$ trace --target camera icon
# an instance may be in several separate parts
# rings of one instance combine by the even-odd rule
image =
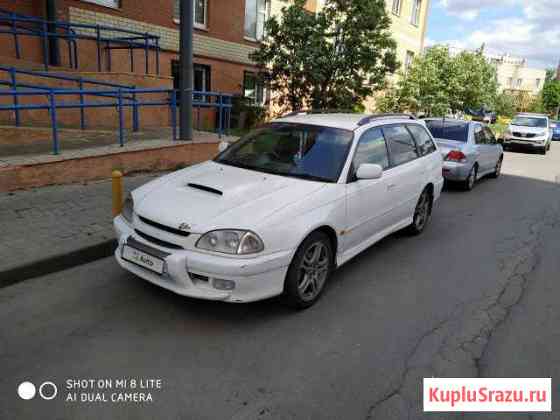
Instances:
[[[20,398],[24,400],[31,400],[36,396],[37,392],[37,388],[33,383],[28,381],[23,381],[18,387],[17,391]],[[54,399],[57,395],[58,391],[57,387],[52,381],[47,381],[42,383],[39,387],[38,392],[40,397],[45,400],[50,400]]]

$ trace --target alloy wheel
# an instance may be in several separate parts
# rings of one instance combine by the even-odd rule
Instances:
[[[414,213],[414,220],[415,226],[418,231],[422,231],[425,226],[427,222],[429,217],[430,207],[429,195],[425,190],[421,196]]]
[[[298,287],[298,291],[301,298],[306,301],[312,301],[322,290],[328,275],[330,262],[330,256],[327,247],[321,242],[313,242],[307,249],[300,263]]]

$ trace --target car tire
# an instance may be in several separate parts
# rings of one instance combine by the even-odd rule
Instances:
[[[334,268],[334,253],[332,244],[328,236],[324,233],[319,231],[315,231],[308,236],[298,248],[289,267],[285,280],[283,302],[288,305],[297,309],[305,309],[313,305],[321,296]]]
[[[503,155],[498,161],[496,164],[494,172],[491,175],[492,178],[497,178],[500,176],[503,162]]]
[[[466,191],[470,191],[473,189],[476,182],[477,175],[478,169],[478,167],[475,163],[471,169],[467,178],[463,183],[463,189]]]
[[[413,223],[406,228],[408,234],[415,236],[421,234],[425,229],[430,220],[432,211],[433,203],[433,194],[429,188],[425,188],[421,194],[416,205],[413,217]]]

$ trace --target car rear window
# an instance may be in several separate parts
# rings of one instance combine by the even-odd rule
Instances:
[[[427,120],[425,124],[435,139],[442,139],[463,142],[468,142],[468,130],[469,126],[468,123],[460,121],[436,120]]]

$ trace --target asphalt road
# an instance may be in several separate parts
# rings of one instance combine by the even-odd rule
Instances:
[[[553,377],[553,413],[533,415],[464,415],[467,419],[560,418],[559,389],[556,379],[560,374],[560,144],[545,157],[535,154],[507,153],[502,178],[482,180],[471,193],[447,190],[434,211],[432,222],[423,236],[411,238],[398,233],[382,241],[336,272],[320,303],[305,312],[293,312],[275,300],[247,305],[237,305],[188,300],[149,284],[121,270],[111,258],[28,281],[0,290],[0,418],[5,419],[332,419],[462,419],[449,413],[428,415],[422,412],[422,378],[434,376]],[[161,388],[124,390],[149,393],[153,402],[110,402],[118,378],[161,379]],[[17,396],[17,385],[26,380],[38,385],[49,380],[58,386],[58,396],[49,402],[38,397],[26,402]],[[67,379],[113,379],[112,388],[68,389]],[[108,402],[80,402],[81,393],[103,393]],[[78,401],[65,401],[72,392],[77,392]]]

